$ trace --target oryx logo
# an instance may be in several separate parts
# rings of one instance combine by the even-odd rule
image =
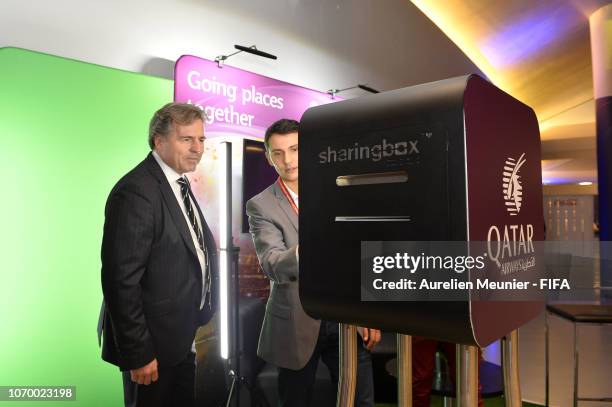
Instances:
[[[520,211],[522,204],[522,188],[521,177],[519,174],[522,166],[526,161],[524,152],[516,161],[514,158],[509,157],[506,159],[502,178],[503,194],[507,210],[511,216],[516,216]]]
[[[319,163],[324,164],[356,160],[370,160],[376,162],[382,159],[391,157],[400,158],[410,156],[414,154],[420,154],[418,140],[408,140],[397,142],[389,142],[383,138],[381,144],[369,145],[360,145],[357,141],[353,145],[342,148],[333,149],[330,145],[318,154],[319,159]]]

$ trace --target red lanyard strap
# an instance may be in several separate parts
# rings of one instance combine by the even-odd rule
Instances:
[[[281,179],[280,176],[277,180],[277,182],[281,190],[297,215],[299,214],[299,210],[292,197],[289,191],[284,183]]]

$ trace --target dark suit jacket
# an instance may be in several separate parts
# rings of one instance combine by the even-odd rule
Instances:
[[[104,338],[101,358],[126,370],[140,368],[156,358],[160,366],[171,366],[182,360],[190,350],[197,328],[210,320],[216,308],[218,288],[217,255],[214,239],[194,198],[202,222],[204,238],[208,253],[213,285],[213,297],[211,306],[206,302],[203,310],[199,310],[202,294],[202,273],[188,224],[165,175],[153,156],[149,154],[146,159],[122,178],[111,191],[106,204],[104,231],[101,254],[102,260],[101,280],[106,307],[102,314]]]

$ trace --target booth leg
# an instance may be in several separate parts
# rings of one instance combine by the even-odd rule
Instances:
[[[548,311],[547,309],[544,310],[545,324],[545,407],[549,407],[550,378],[549,365],[550,362],[549,357],[550,348],[549,350],[549,336],[550,332]]]
[[[398,407],[412,407],[412,339],[410,335],[397,334],[397,360],[398,396]]]
[[[339,325],[339,379],[338,384],[337,407],[349,407],[354,405],[356,384],[357,360],[357,332],[355,326],[341,323]]]
[[[457,344],[456,383],[457,407],[478,407],[478,348],[474,346],[462,345]]]
[[[578,323],[574,322],[574,377],[573,400],[573,406],[576,407],[578,406],[578,383],[579,385],[578,379],[579,365],[578,342],[578,331],[577,324]]]
[[[514,330],[507,335],[502,339],[502,364],[504,384],[505,407],[520,407],[522,404],[520,386],[518,360],[519,362],[518,347],[518,330]]]

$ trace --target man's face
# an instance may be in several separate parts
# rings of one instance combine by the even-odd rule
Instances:
[[[188,125],[182,125],[174,124],[172,130],[166,137],[160,136],[155,136],[155,149],[164,162],[180,174],[194,171],[197,165],[200,161],[204,150],[204,142],[205,138],[204,131],[204,125],[202,120],[197,120]]]
[[[268,161],[275,169],[283,181],[288,182],[294,182],[298,180],[298,132],[293,132],[284,135],[278,134],[272,134],[268,141],[268,148],[267,155]]]

